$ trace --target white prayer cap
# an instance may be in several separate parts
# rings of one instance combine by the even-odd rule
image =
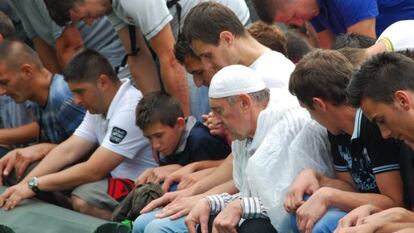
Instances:
[[[260,91],[266,88],[264,81],[260,78],[257,73],[250,68],[242,65],[232,65],[223,68],[214,75],[211,81],[209,89],[209,98],[221,98]]]

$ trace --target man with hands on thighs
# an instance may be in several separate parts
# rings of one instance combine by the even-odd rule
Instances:
[[[292,226],[295,232],[332,232],[336,227],[338,222],[347,212],[364,204],[373,204],[383,208],[403,206],[402,183],[397,156],[400,152],[400,144],[392,139],[383,139],[377,126],[366,118],[360,109],[352,107],[347,100],[346,89],[354,69],[350,63],[343,55],[336,51],[316,50],[304,56],[292,74],[289,86],[289,90],[297,96],[301,105],[309,111],[312,117],[328,130],[332,156],[334,161],[335,178],[328,177],[311,170],[304,170],[291,185],[285,199],[285,209],[292,214]]]
[[[135,106],[142,96],[140,92],[127,80],[119,80],[108,60],[100,54],[90,49],[85,49],[76,55],[67,66],[64,73],[70,88],[74,95],[74,102],[85,107],[88,111],[79,127],[68,139],[58,145],[18,184],[7,189],[0,197],[0,205],[5,209],[12,209],[23,200],[32,197],[39,191],[56,191],[71,190],[68,200],[74,210],[105,219],[109,219],[113,210],[127,193],[128,189],[133,189],[133,180],[141,173],[148,168],[156,165],[151,152],[149,142],[144,137],[138,127],[134,126],[135,114]]]
[[[384,53],[375,56],[370,60],[363,64],[359,70],[355,73],[347,89],[348,95],[351,103],[355,106],[360,106],[367,117],[377,124],[384,138],[394,138],[403,140],[407,147],[413,148],[414,135],[413,120],[413,92],[414,88],[413,83],[414,62],[408,57],[401,54],[393,53]],[[394,208],[386,209],[379,205],[364,205],[352,211],[340,221],[335,232],[414,232],[414,212],[401,208]]]

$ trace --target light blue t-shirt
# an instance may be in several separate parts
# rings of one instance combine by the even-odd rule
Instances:
[[[60,143],[73,134],[82,121],[86,111],[84,108],[75,105],[73,101],[73,95],[62,75],[55,74],[52,78],[49,89],[49,93],[46,105],[40,107],[37,103],[33,103],[33,114],[36,116],[41,132],[39,140],[43,142]]]

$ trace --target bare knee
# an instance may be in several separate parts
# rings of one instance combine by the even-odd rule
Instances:
[[[91,207],[90,206],[87,202],[83,200],[76,196],[71,196],[71,201],[73,210],[77,211],[78,212],[84,213],[88,213]]]
[[[108,220],[112,217],[111,216],[112,212],[108,210],[102,209],[89,204],[87,202],[80,198],[76,196],[72,195],[71,198],[72,206],[73,210],[77,211],[78,212],[96,217]]]

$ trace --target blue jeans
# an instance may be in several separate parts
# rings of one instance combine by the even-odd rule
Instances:
[[[185,217],[177,218],[179,219],[172,220],[168,217],[160,219],[154,216],[162,210],[160,209],[156,209],[151,212],[141,215],[134,221],[133,226],[133,233],[184,233],[188,232],[187,228],[185,224]]]
[[[336,228],[339,221],[339,220],[347,214],[348,213],[344,211],[337,208],[331,207],[332,208],[328,208],[327,212],[319,219],[313,227],[312,232],[313,233],[329,233],[333,232]],[[290,215],[291,219],[291,224],[293,232],[298,233],[299,233],[296,222],[296,217],[295,213]]]

